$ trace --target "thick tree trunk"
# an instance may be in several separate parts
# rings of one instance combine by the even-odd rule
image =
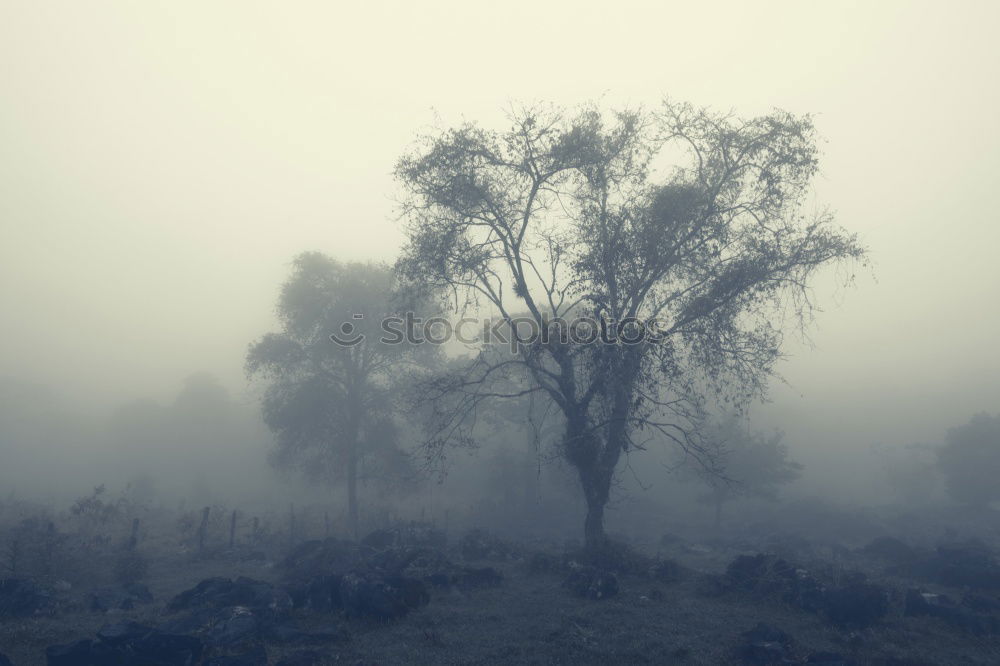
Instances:
[[[351,447],[348,458],[347,481],[347,493],[349,528],[352,536],[355,540],[359,538],[359,525],[357,491],[357,467],[356,444]]]
[[[587,507],[587,511],[584,525],[585,545],[585,549],[591,552],[595,552],[600,550],[607,544],[607,537],[604,528],[604,512],[605,502],[598,500],[592,500],[588,496]]]
[[[586,469],[581,468],[579,472],[587,509],[584,526],[585,549],[591,552],[597,552],[603,549],[608,541],[604,527],[604,511],[610,495],[610,487],[614,469],[603,468],[598,461],[592,466]]]
[[[593,553],[604,549],[608,541],[604,527],[604,511],[610,496],[610,487],[618,457],[617,452],[608,450],[605,444],[599,437],[588,431],[586,421],[582,418],[568,421],[565,442],[568,459],[577,469],[586,505],[586,515],[584,523],[585,549]]]

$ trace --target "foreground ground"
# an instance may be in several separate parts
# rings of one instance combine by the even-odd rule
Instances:
[[[658,577],[641,573],[618,572],[616,593],[600,600],[577,595],[565,586],[565,570],[537,571],[530,554],[512,549],[503,556],[476,560],[475,567],[493,567],[504,576],[497,586],[428,585],[430,600],[398,618],[387,620],[348,614],[341,610],[325,612],[295,608],[287,612],[303,630],[337,635],[336,640],[289,644],[265,641],[267,664],[296,657],[287,663],[336,664],[682,664],[803,663],[908,665],[931,664],[1000,664],[1000,641],[993,631],[970,630],[933,616],[905,616],[905,592],[919,583],[885,573],[883,564],[852,550],[837,557],[801,552],[797,563],[832,579],[844,571],[864,570],[886,591],[887,611],[868,627],[839,626],[821,612],[807,612],[779,595],[727,584],[724,571],[738,550],[677,542],[661,548],[658,556],[678,565],[672,576]],[[0,619],[0,650],[17,666],[46,664],[46,647],[92,637],[106,624],[130,620],[157,627],[177,615],[166,609],[171,598],[206,578],[243,576],[282,585],[288,572],[272,559],[247,560],[224,552],[209,557],[162,551],[152,557],[145,581],[156,600],[127,610],[94,611],[88,601],[94,589],[108,581],[84,582],[59,589],[59,609],[52,614]],[[791,639],[777,657],[746,654],[744,633],[763,622],[782,631]],[[959,598],[966,589],[926,584],[922,588]],[[837,661],[816,661],[823,652],[836,655]],[[463,556],[453,549],[448,555],[459,562]],[[259,661],[217,662],[235,664],[264,663]]]

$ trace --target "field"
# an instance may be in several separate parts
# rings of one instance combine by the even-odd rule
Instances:
[[[1000,567],[985,540],[955,539],[932,548],[885,537],[860,546],[813,542],[804,537],[753,540],[719,536],[698,541],[669,535],[650,543],[615,546],[596,559],[565,545],[502,539],[479,529],[451,535],[428,524],[406,523],[377,529],[360,544],[335,538],[294,540],[259,528],[253,544],[244,538],[226,544],[226,520],[205,523],[223,534],[207,541],[189,521],[150,516],[131,544],[126,519],[84,529],[78,515],[52,521],[24,519],[5,530],[8,558],[20,551],[21,562],[0,589],[0,650],[14,665],[53,664],[609,664],[1000,664]],[[183,641],[195,651],[176,652],[169,641]],[[72,650],[58,649],[85,639],[91,641]],[[118,644],[107,637],[117,626]],[[117,539],[99,536],[123,530]]]

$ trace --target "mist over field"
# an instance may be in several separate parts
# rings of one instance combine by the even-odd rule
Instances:
[[[526,3],[76,3],[0,2],[0,581],[0,621],[0,648],[15,664],[402,663],[996,663],[1000,656],[1000,482],[1000,272],[996,177],[1000,170],[1000,10],[990,3]],[[511,354],[492,344],[395,345],[376,342],[382,318],[404,312],[456,321],[588,317],[602,325],[627,319],[664,339],[649,343],[527,344]],[[313,639],[288,639],[287,620],[260,613],[252,651],[242,638],[213,643],[226,623],[215,616],[182,626],[160,620],[203,603],[175,596],[211,577],[239,575],[268,586]],[[124,618],[194,642],[156,655],[132,641],[127,658],[94,632]],[[589,610],[535,634],[522,628],[573,611],[582,596]],[[259,609],[234,591],[224,604],[202,589],[205,607]],[[151,603],[114,597],[123,585],[148,585]],[[344,323],[367,336],[357,347],[334,341]],[[51,651],[86,637],[87,649]],[[507,618],[489,629],[481,615]]]

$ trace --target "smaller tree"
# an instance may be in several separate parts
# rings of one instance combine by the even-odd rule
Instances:
[[[282,290],[277,309],[283,331],[266,335],[250,347],[247,358],[247,374],[268,380],[263,400],[263,421],[276,434],[277,446],[271,462],[279,466],[299,467],[310,480],[345,481],[350,531],[358,536],[358,482],[369,475],[388,489],[399,488],[398,480],[409,461],[399,447],[399,429],[395,423],[396,390],[401,384],[403,365],[416,346],[386,343],[380,323],[390,311],[396,285],[390,268],[377,264],[344,264],[318,252],[300,254],[294,261],[292,274]]]
[[[960,503],[983,509],[1000,497],[1000,414],[993,416],[982,413],[972,417],[968,423],[951,429],[947,432],[945,445],[938,450],[937,465],[945,477],[945,487],[950,496]]]
[[[736,417],[731,417],[709,429],[708,438],[718,444],[720,452],[721,470],[710,470],[700,465],[693,466],[693,476],[708,487],[709,492],[701,499],[714,507],[716,527],[721,525],[723,505],[740,497],[751,497],[773,501],[777,499],[779,487],[796,479],[801,475],[802,465],[790,458],[787,446],[783,442],[783,433],[777,431],[770,435],[751,431],[741,424]]]

